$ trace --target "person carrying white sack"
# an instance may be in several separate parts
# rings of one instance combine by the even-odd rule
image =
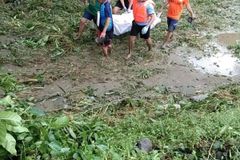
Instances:
[[[113,14],[117,14],[121,11],[119,10],[124,10],[126,12],[131,12],[133,1],[134,0],[118,0],[115,5],[113,9]]]
[[[152,0],[133,0],[133,13],[134,19],[132,23],[132,25],[130,33],[129,44],[129,51],[127,56],[126,59],[128,59],[132,56],[132,52],[135,42],[137,35],[140,34],[140,37],[144,39],[145,40],[148,47],[148,51],[150,51],[152,48],[152,40],[150,37],[150,27],[153,22],[155,18],[154,3]]]

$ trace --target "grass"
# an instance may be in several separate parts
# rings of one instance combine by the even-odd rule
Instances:
[[[18,142],[16,147],[18,152],[17,159],[118,159],[150,159],[220,159],[219,156],[225,159],[237,159],[240,155],[239,140],[240,130],[239,126],[240,116],[240,86],[237,84],[219,88],[210,94],[208,98],[199,102],[195,102],[180,96],[169,93],[163,93],[158,96],[147,100],[141,99],[133,99],[129,98],[117,103],[103,103],[96,108],[91,112],[81,112],[77,113],[73,112],[44,113],[42,110],[35,108],[31,101],[23,101],[12,95],[11,103],[2,104],[5,110],[16,111],[24,120],[23,125],[29,129],[29,133],[14,134]],[[149,138],[154,143],[154,148],[149,154],[139,150],[136,146],[137,141],[145,137]],[[82,103],[79,107],[85,109],[85,107],[92,108],[93,101],[88,101],[88,104]],[[9,83],[1,83],[1,87],[5,88],[9,88]],[[91,87],[86,90],[91,95]],[[15,80],[12,90],[17,85]],[[6,79],[11,75],[5,75],[4,79]],[[13,82],[9,78],[8,82]],[[15,158],[9,155],[7,157]]]
[[[5,94],[11,97],[11,105],[5,103],[0,105],[1,109],[17,112],[24,119],[23,124],[29,129],[29,133],[13,135],[17,141],[17,149],[18,153],[15,157],[7,153],[1,154],[3,150],[0,146],[0,158],[13,159],[57,159],[61,160],[68,159],[128,159],[134,160],[175,159],[237,159],[240,155],[239,140],[240,130],[239,126],[240,90],[239,84],[222,87],[211,93],[207,99],[199,102],[194,102],[177,94],[169,93],[166,87],[162,86],[154,88],[157,93],[155,97],[149,97],[145,99],[135,99],[131,97],[142,84],[134,79],[146,79],[154,75],[157,71],[149,69],[135,69],[135,74],[129,75],[131,79],[124,87],[130,91],[128,95],[123,94],[122,99],[118,101],[106,101],[94,95],[94,89],[89,86],[82,92],[87,96],[78,101],[70,111],[47,113],[37,108],[31,100],[20,99],[16,95],[20,85],[12,74],[0,74],[0,87],[4,90]],[[88,27],[81,41],[73,41],[73,34],[76,30],[84,7],[78,0],[69,1],[65,0],[57,1],[51,1],[25,0],[22,4],[14,7],[10,5],[0,6],[0,35],[6,38],[10,37],[14,40],[1,44],[1,48],[8,49],[11,55],[10,59],[0,57],[3,63],[13,62],[22,65],[34,56],[45,56],[56,61],[63,56],[75,54],[84,59],[84,50],[90,52],[98,50],[94,48],[93,35],[94,31]],[[195,0],[191,1],[194,11],[199,15],[195,27],[189,25],[186,20],[187,16],[185,12],[179,26],[177,44],[185,43],[190,46],[200,48],[206,40],[198,37],[197,30],[206,30],[210,33],[214,26],[218,30],[223,28],[230,23],[214,23],[220,21],[219,16],[224,16],[232,11],[228,6],[225,12],[220,12],[219,8],[223,7],[227,1],[217,1]],[[147,136],[154,143],[154,149],[148,153],[143,152],[136,148],[136,142]],[[162,26],[152,30],[152,37],[155,42],[164,39],[166,24],[163,20]],[[120,50],[126,46],[128,39],[126,35],[114,38],[113,44],[121,44],[115,47]],[[138,60],[147,58],[143,48],[144,42],[138,40],[136,48]],[[44,74],[37,74],[36,78],[41,85],[45,80]],[[234,53],[238,53],[239,46],[233,46]]]
[[[239,58],[240,56],[240,44],[235,44],[237,45],[234,45],[227,48],[231,49],[236,56],[237,57]]]

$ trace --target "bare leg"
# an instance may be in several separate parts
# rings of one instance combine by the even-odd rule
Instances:
[[[79,39],[82,35],[84,29],[88,21],[86,18],[82,18],[80,21],[79,26],[79,28],[76,39]]]
[[[148,47],[148,50],[149,52],[152,48],[152,40],[153,39],[149,38],[144,40],[146,40],[146,43]]]
[[[108,57],[108,46],[102,46],[104,56],[107,57]]]
[[[132,51],[135,43],[136,37],[137,36],[130,36],[129,41],[129,52],[126,58],[127,59],[129,59],[132,55]]]
[[[164,48],[165,47],[168,42],[169,44],[169,42],[173,36],[173,32],[168,31],[164,42],[162,46]]]
[[[116,6],[115,6],[112,11],[113,14],[118,14],[120,12],[121,8],[120,8]]]

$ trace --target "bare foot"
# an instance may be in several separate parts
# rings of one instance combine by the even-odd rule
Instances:
[[[132,54],[128,54],[125,58],[127,60],[131,58]]]
[[[167,47],[166,43],[165,45],[164,43],[163,46],[162,44],[160,48],[162,49],[166,49]]]
[[[148,46],[148,51],[151,51],[152,49],[152,47]]]

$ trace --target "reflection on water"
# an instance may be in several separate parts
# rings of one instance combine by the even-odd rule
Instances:
[[[215,53],[207,56],[200,57],[191,57],[189,58],[189,62],[192,63],[195,68],[196,69],[202,71],[203,73],[207,73],[216,75],[233,76],[240,75],[240,60],[232,55],[232,53],[231,55],[227,49],[227,48],[215,44],[215,47],[217,47],[217,51],[218,50],[216,54]]]

